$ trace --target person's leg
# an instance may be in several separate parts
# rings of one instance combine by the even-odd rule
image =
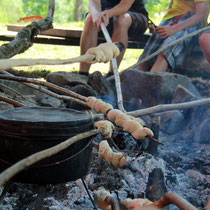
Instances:
[[[166,72],[168,67],[168,62],[164,55],[161,53],[157,56],[157,59],[154,64],[150,71],[151,72]]]
[[[205,56],[209,63],[210,63],[210,33],[204,33],[200,35],[199,39],[199,43]]]
[[[95,25],[94,27],[91,16],[88,14],[86,18],[85,25],[81,36],[80,43],[80,54],[82,55],[86,53],[86,52],[89,48],[97,46],[98,33],[98,29]],[[91,65],[84,62],[85,63],[80,63],[80,67],[79,71],[82,72],[88,72]]]
[[[128,41],[128,30],[130,27],[132,23],[132,19],[128,13],[126,13],[114,18],[113,24],[113,28],[112,41],[115,42],[122,42],[125,46],[127,49]],[[125,52],[125,50],[120,53],[120,54],[117,58],[117,62],[118,66],[119,66]],[[110,65],[110,72],[113,72],[112,65]]]
[[[135,68],[142,71],[149,71],[149,64],[148,66],[147,62],[140,64]]]

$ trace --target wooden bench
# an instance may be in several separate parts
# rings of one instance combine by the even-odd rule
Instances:
[[[78,29],[72,30],[73,29],[54,28],[56,29],[51,29],[43,32],[35,38],[34,43],[51,44],[60,45],[64,45],[79,46],[80,44],[80,39],[82,31],[82,29]],[[7,31],[5,32],[0,32],[0,40],[5,41],[9,41],[13,40],[17,33],[17,32],[21,30],[24,26],[16,25],[7,25]],[[150,33],[146,33],[139,39],[142,41],[135,41],[129,40],[128,44],[128,48],[135,49],[143,49],[147,41],[151,35]],[[105,39],[101,38],[99,38],[99,43],[105,42]]]

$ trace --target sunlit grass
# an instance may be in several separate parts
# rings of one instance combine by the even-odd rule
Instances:
[[[12,58],[38,58],[61,59],[67,59],[76,57],[80,55],[80,48],[75,46],[50,45],[46,44],[33,44],[33,46],[23,53],[15,56]],[[67,71],[69,72],[74,71],[78,71],[79,69],[79,63],[74,64],[49,66],[51,65],[24,67],[18,67],[14,69],[21,70],[29,71],[40,70],[45,70],[53,72],[56,71]],[[134,49],[127,49],[123,59],[120,66],[119,71],[123,70],[135,64],[139,57],[142,52],[142,50]],[[95,71],[101,71],[104,75],[109,69],[109,64],[98,63],[91,65],[90,73],[94,72]],[[79,23],[71,22],[73,23],[59,24],[54,23],[54,28],[83,28],[83,22],[77,22]],[[6,26],[0,25],[0,30],[6,30]],[[1,45],[7,42],[0,42],[0,46]]]

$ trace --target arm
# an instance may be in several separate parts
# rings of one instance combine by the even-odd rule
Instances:
[[[100,0],[90,0],[89,2],[88,9],[89,7],[89,12],[91,15],[91,16],[99,14],[101,11],[101,4]]]
[[[183,29],[188,28],[197,24],[201,23],[205,20],[206,14],[207,2],[197,2],[196,5],[196,10],[194,15],[190,18],[178,24],[174,25],[175,33]]]
[[[196,10],[194,15],[188,19],[178,24],[171,26],[160,26],[156,28],[157,33],[163,37],[161,38],[168,38],[166,37],[170,36],[183,29],[188,28],[195,25],[200,23],[205,20],[206,14],[207,2],[197,2],[196,5]]]
[[[92,17],[93,24],[98,27],[100,27],[100,24],[102,20],[101,4],[101,1],[99,0],[89,0],[89,6],[88,4],[89,12],[89,13]]]

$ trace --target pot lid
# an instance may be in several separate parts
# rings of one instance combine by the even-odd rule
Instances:
[[[64,126],[74,126],[87,124],[92,122],[92,119],[90,115],[84,112],[72,109],[59,108],[49,107],[20,107],[22,108],[17,108],[5,110],[1,112],[0,113],[0,123],[18,126],[19,123],[22,127],[25,123],[26,125],[37,126],[50,126],[50,127],[54,125],[59,126],[57,125]]]

